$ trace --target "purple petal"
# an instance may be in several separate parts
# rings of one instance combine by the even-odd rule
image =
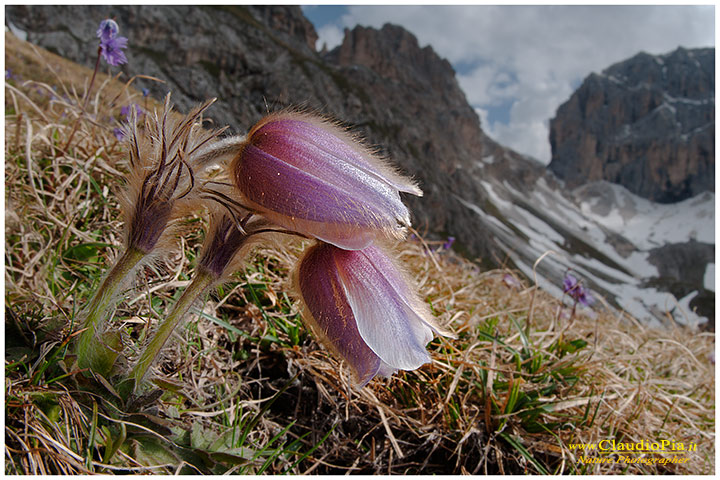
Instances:
[[[252,145],[248,145],[243,151],[241,168],[236,170],[236,185],[245,196],[250,206],[256,208],[267,217],[286,228],[315,237],[342,248],[359,249],[366,247],[377,235],[378,230],[388,234],[400,235],[402,230],[398,223],[398,217],[408,217],[407,208],[398,199],[397,206],[398,213],[387,208],[386,199],[368,189],[359,188],[353,192],[349,192],[336,185],[315,176],[273,156]]]
[[[127,59],[125,55],[121,50],[127,47],[128,38],[124,37],[114,37],[106,40],[101,40],[101,54],[107,63],[113,66],[117,66],[121,64],[127,63]]]
[[[121,128],[115,128],[113,129],[113,133],[117,139],[117,140],[122,141],[125,139],[126,135],[125,131]]]
[[[434,337],[428,310],[417,298],[398,269],[386,254],[377,247],[371,246],[359,251],[333,250],[336,265],[347,300],[355,316],[360,334],[371,349],[389,366],[396,369],[411,370],[418,368],[431,360],[425,348],[426,344]]]
[[[292,135],[297,140],[312,146],[316,151],[322,151],[341,165],[362,171],[366,176],[375,178],[384,183],[391,185],[396,190],[422,196],[422,191],[411,181],[384,165],[376,158],[358,146],[354,140],[349,135],[333,126],[309,116],[297,114],[297,118],[280,116],[272,117],[257,130],[257,135],[266,135],[274,132],[283,135]],[[321,169],[327,166],[320,164]]]
[[[576,278],[571,274],[567,273],[563,281],[563,293],[567,293],[574,289],[578,282]]]
[[[119,31],[119,26],[114,20],[110,19],[106,19],[101,22],[97,31],[96,30],[97,37],[101,39],[101,41],[106,41],[111,39],[115,37]]]
[[[310,249],[301,261],[298,270],[298,282],[302,297],[310,315],[305,315],[305,319],[311,323],[315,331],[329,347],[347,361],[354,371],[360,386],[364,386],[377,374],[381,364],[379,357],[366,345],[358,331],[354,316],[345,296],[334,263],[331,246],[322,244]]]
[[[250,206],[285,227],[347,249],[362,249],[380,235],[402,237],[410,220],[409,211],[400,199],[399,190],[420,194],[416,186],[390,170],[360,148],[353,145],[342,131],[306,116],[290,114],[269,116],[250,131],[248,144],[233,165],[236,184]]]

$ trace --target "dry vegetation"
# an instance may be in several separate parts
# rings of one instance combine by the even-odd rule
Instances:
[[[714,431],[715,425],[714,334],[675,327],[652,330],[597,303],[594,313],[582,312],[570,319],[570,308],[526,282],[507,282],[508,270],[485,271],[450,252],[414,239],[396,247],[402,260],[411,268],[439,320],[457,333],[458,340],[435,339],[429,346],[434,362],[417,371],[375,380],[362,390],[354,390],[346,368],[319,346],[303,326],[294,303],[287,293],[288,275],[301,246],[261,252],[250,266],[199,308],[157,371],[157,389],[140,398],[121,398],[107,382],[93,380],[74,369],[71,342],[77,312],[90,295],[118,248],[120,227],[116,194],[122,184],[124,154],[112,131],[120,106],[140,97],[117,80],[102,85],[66,151],[67,142],[79,113],[78,100],[91,73],[46,52],[37,52],[6,33],[6,65],[14,74],[5,87],[5,164],[6,238],[5,473],[49,474],[102,473],[493,473],[606,473],[713,474],[715,469]],[[115,314],[114,324],[122,331],[129,356],[188,284],[204,223],[202,215],[189,219],[175,256],[156,268],[146,268]],[[604,439],[629,442],[668,440],[698,447],[683,454],[632,454],[631,458],[687,458],[686,463],[623,463],[583,464],[572,443],[597,443]],[[595,454],[599,458],[619,459],[618,454]]]

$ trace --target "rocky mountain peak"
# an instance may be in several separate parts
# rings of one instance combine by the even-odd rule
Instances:
[[[710,48],[688,50],[680,46],[675,51],[662,55],[655,56],[644,52],[639,53],[630,59],[610,66],[603,71],[603,76],[616,79],[630,87],[659,89],[673,97],[701,100],[709,96],[714,96],[714,49]]]
[[[654,201],[666,203],[679,201],[706,191],[714,191],[714,113],[715,68],[713,48],[691,50],[679,48],[671,53],[655,56],[643,53],[605,69],[601,74],[590,74],[568,101],[559,107],[551,125],[550,135],[552,158],[549,169],[565,181],[570,188],[593,181],[605,180],[622,185],[635,194]]]
[[[261,19],[268,27],[277,32],[282,32],[306,44],[311,50],[315,50],[318,37],[317,33],[313,25],[303,14],[300,6],[285,6],[270,5],[262,7],[249,7],[257,18]]]
[[[387,23],[379,30],[373,28],[358,26],[351,30],[346,29],[343,43],[327,54],[327,59],[342,66],[358,65],[366,67],[384,78],[410,86],[421,88],[447,89],[457,87],[454,70],[448,61],[438,56],[430,46],[421,48],[416,37],[402,27]]]

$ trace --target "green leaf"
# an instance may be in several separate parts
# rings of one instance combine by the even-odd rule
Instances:
[[[510,435],[503,432],[499,433],[499,435],[502,438],[514,448],[527,460],[534,465],[538,472],[544,475],[549,475],[549,473],[525,448],[520,442]]]

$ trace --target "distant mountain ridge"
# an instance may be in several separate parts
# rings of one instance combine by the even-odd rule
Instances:
[[[551,122],[552,159],[548,168],[572,188],[589,182],[604,180],[622,185],[639,196],[663,203],[677,202],[694,196],[702,192],[715,190],[715,48],[689,49],[679,48],[671,53],[655,56],[643,53],[609,67],[600,74],[590,74],[567,102],[560,106]]]

